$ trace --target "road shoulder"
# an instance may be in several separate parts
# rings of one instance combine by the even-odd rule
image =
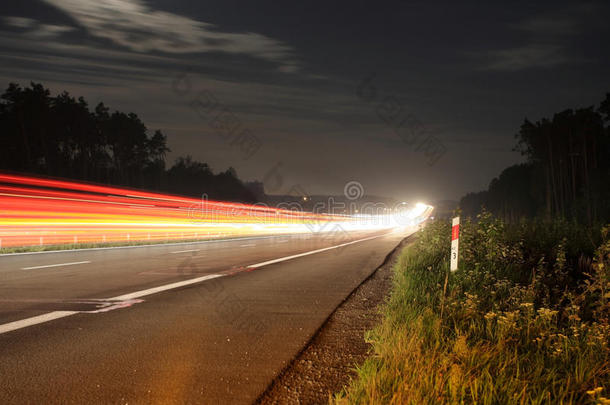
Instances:
[[[355,374],[354,368],[368,357],[371,346],[364,339],[365,332],[371,329],[380,322],[382,316],[378,307],[383,304],[392,286],[392,269],[403,248],[414,240],[414,236],[409,236],[403,240],[386,258],[383,264],[358,286],[332,314],[312,338],[310,342],[274,380],[255,403],[263,405],[291,403],[310,404],[327,403],[330,396],[342,389]]]

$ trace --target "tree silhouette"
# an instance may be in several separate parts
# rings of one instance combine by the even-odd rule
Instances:
[[[605,99],[597,110],[593,107],[566,110],[554,115],[552,119],[543,118],[535,123],[525,118],[516,137],[517,143],[515,150],[519,151],[527,158],[528,164],[514,166],[504,171],[499,177],[491,182],[488,192],[481,194],[469,194],[462,199],[461,205],[475,213],[479,208],[475,205],[484,205],[493,212],[509,221],[524,216],[542,215],[547,218],[558,217],[589,224],[610,219],[610,197],[608,184],[610,184],[610,128],[604,126],[604,122],[610,122],[610,94]]]
[[[166,154],[171,151],[167,145],[167,136],[157,129],[151,136],[146,126],[135,113],[112,112],[101,102],[91,111],[86,101],[80,96],[77,100],[65,91],[54,97],[42,84],[32,83],[26,89],[12,82],[0,98],[0,169],[135,187],[142,187],[194,196],[206,194],[218,199],[253,202],[255,198],[237,177],[233,169],[215,175],[205,163],[197,162],[188,157],[178,159],[173,167],[166,171]]]

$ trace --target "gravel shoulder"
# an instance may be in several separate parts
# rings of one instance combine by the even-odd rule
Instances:
[[[379,305],[383,304],[392,286],[392,269],[402,249],[414,239],[413,235],[404,239],[388,256],[382,265],[356,289],[346,299],[333,313],[313,337],[310,342],[275,380],[255,403],[260,405],[283,404],[326,404],[333,395],[347,385],[355,374],[355,366],[360,364],[369,356],[371,347],[364,339],[365,332],[371,329],[380,322],[382,316]]]

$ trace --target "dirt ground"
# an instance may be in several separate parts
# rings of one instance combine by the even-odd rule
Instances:
[[[411,236],[402,241],[400,245],[389,255],[387,260],[344,301],[329,318],[304,349],[274,381],[256,403],[261,405],[282,404],[327,404],[330,397],[347,385],[355,373],[355,366],[361,364],[370,353],[371,346],[364,341],[365,332],[373,328],[381,319],[379,304],[383,303],[391,289],[392,268],[404,246],[412,241]]]

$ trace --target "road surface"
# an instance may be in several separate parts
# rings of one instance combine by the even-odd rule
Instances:
[[[239,404],[251,403],[262,393],[272,380],[302,348],[344,298],[381,264],[386,256],[408,233],[380,231],[335,235],[315,234],[250,238],[192,243],[0,256],[0,403],[103,403],[107,404],[162,403]]]

